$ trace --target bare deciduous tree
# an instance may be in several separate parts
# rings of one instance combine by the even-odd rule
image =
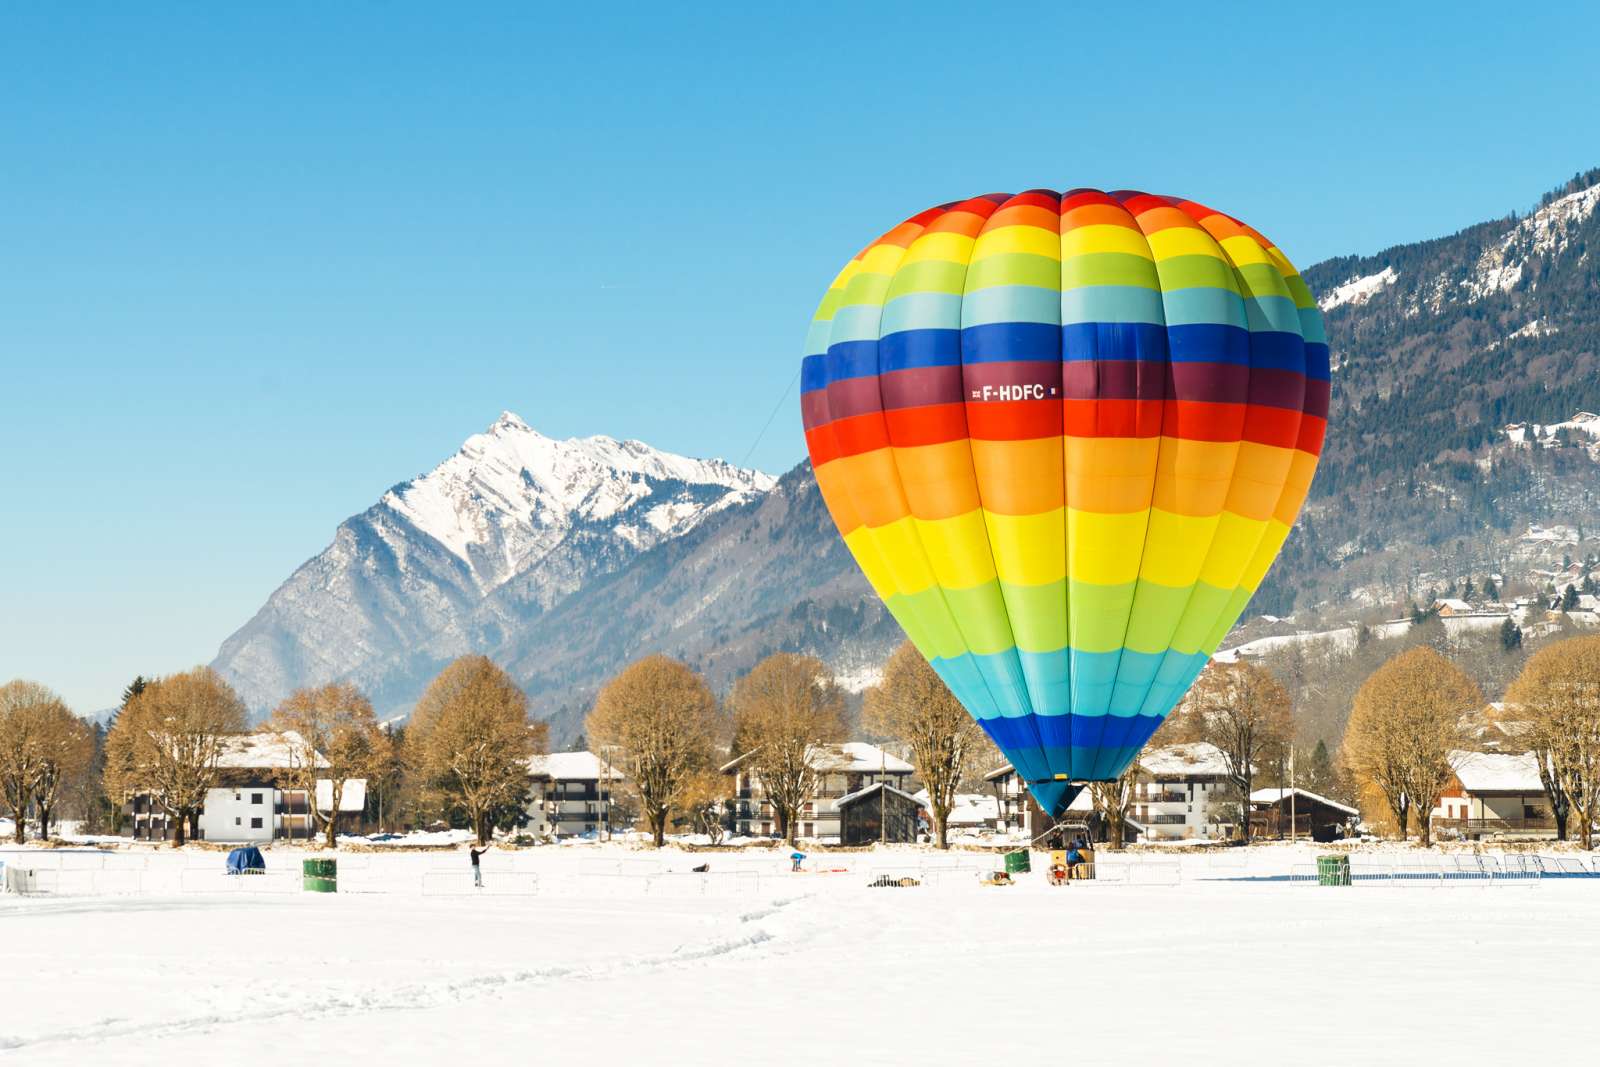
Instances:
[[[1247,844],[1250,838],[1249,816],[1250,800],[1255,773],[1279,747],[1287,743],[1291,728],[1288,692],[1267,671],[1247,662],[1227,664],[1214,662],[1206,668],[1186,699],[1186,713],[1202,738],[1222,751],[1229,781],[1237,792],[1241,837]]]
[[[51,822],[66,787],[73,782],[88,768],[95,755],[95,735],[89,724],[74,714],[59,700],[46,709],[42,717],[42,759],[33,790],[35,809],[39,823],[41,838],[49,838]]]
[[[13,680],[0,687],[0,796],[14,821],[14,839],[18,844],[24,842],[27,810],[46,771],[52,749],[50,737],[56,731],[58,716],[72,717],[59,697],[45,686],[25,680]],[[46,837],[49,829],[45,825],[42,831]]]
[[[735,733],[748,752],[748,770],[759,780],[763,794],[772,805],[780,836],[794,845],[798,829],[795,818],[808,797],[814,794],[817,780],[816,747],[843,737],[843,697],[823,663],[814,657],[780,653],[767,657],[736,683],[732,696]]]
[[[1410,815],[1415,813],[1423,846],[1431,844],[1430,813],[1454,776],[1451,753],[1463,744],[1461,724],[1464,715],[1481,709],[1485,698],[1472,678],[1432,648],[1423,646],[1398,654],[1373,673],[1357,692],[1344,741],[1344,761],[1360,782],[1369,783],[1381,792],[1404,840]]]
[[[935,842],[940,849],[947,848],[947,821],[971,758],[980,750],[982,731],[965,707],[957,700],[920,652],[909,642],[904,642],[889,658],[881,684],[867,692],[864,717],[870,728],[908,744],[918,773],[928,792]]]
[[[1600,636],[1580,636],[1551,645],[1534,654],[1507,693],[1507,702],[1519,705],[1532,726],[1530,741],[1541,766],[1541,777],[1557,810],[1564,836],[1567,811],[1577,816],[1580,840],[1585,849],[1593,847],[1593,827],[1600,814]]]
[[[525,800],[529,787],[528,758],[546,747],[549,724],[529,722],[527,696],[504,671],[482,655],[467,655],[452,661],[430,685],[414,710],[406,731],[407,763],[425,783],[465,811],[480,845],[489,841],[491,812]]]
[[[115,798],[130,791],[145,794],[176,822],[172,847],[182,847],[188,822],[197,818],[208,791],[216,784],[217,766],[229,736],[244,732],[247,712],[236,692],[212,669],[203,667],[152,681],[125,705],[107,739],[107,792]]]
[[[1107,832],[1107,844],[1110,850],[1122,850],[1126,844],[1128,816],[1139,771],[1137,759],[1116,780],[1091,782],[1089,787],[1094,810],[1104,822]]]
[[[370,701],[352,684],[334,684],[297,690],[277,707],[268,728],[280,736],[288,749],[292,768],[290,774],[295,786],[305,792],[311,812],[323,830],[327,848],[336,846],[337,818],[348,782],[355,779],[371,780],[381,774],[386,748],[385,739],[378,727]],[[329,809],[324,812],[317,802],[317,781],[327,779],[331,793]]]
[[[638,795],[641,809],[657,848],[663,845],[669,815],[682,803],[695,773],[708,769],[719,728],[717,701],[703,679],[684,664],[660,654],[630,664],[602,689],[584,727],[590,743],[622,769]]]

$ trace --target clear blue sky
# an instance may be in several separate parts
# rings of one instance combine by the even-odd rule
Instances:
[[[1222,5],[793,5],[774,16],[749,3],[685,13],[678,5],[18,3],[0,6],[0,672],[50,683],[83,712],[112,705],[126,678],[203,663],[293,568],[325,546],[338,522],[439,460],[508,407],[550,435],[616,434],[685,453],[742,459],[795,370],[807,319],[833,271],[868,238],[926,205],[984,191],[1083,184],[1182,193],[1245,217],[1302,263],[1433,235],[1532,204],[1541,192],[1600,160],[1593,7],[1544,4],[1504,16],[1495,5],[1279,5],[1267,19]],[[804,454],[792,395],[751,462],[781,472]]]

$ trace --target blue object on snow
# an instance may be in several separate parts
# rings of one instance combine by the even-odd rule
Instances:
[[[234,875],[256,873],[262,873],[265,869],[264,859],[258,847],[252,846],[237,848],[229,852],[227,859],[227,874]]]

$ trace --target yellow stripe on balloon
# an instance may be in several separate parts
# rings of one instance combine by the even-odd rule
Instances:
[[[1262,247],[1253,239],[1247,235],[1236,235],[1224,238],[1219,242],[1235,265],[1241,267],[1254,264],[1262,264],[1271,265],[1271,261]]]
[[[1199,255],[1220,259],[1225,258],[1215,241],[1203,230],[1191,227],[1173,226],[1150,233],[1146,238],[1157,262],[1180,256]]]
[[[1267,525],[1265,521],[1247,519],[1225,511],[1219,519],[1215,536],[1211,541],[1205,563],[1200,572],[1199,579],[1218,588],[1229,589],[1238,586]]]
[[[1156,584],[1176,588],[1191,586],[1199,576],[1220,519],[1218,515],[1200,518],[1151,508],[1138,577]]]
[[[1065,230],[1060,236],[1060,252],[1063,259],[1081,255],[1112,252],[1133,255],[1148,260],[1153,260],[1152,247],[1142,234],[1127,227],[1109,224],[1095,224]]]
[[[972,254],[975,238],[964,234],[945,231],[924,234],[913,242],[901,264],[901,269],[913,263],[928,261],[942,261],[958,263],[966,263]]]
[[[1009,254],[1031,254],[1058,261],[1063,253],[1057,233],[1029,225],[1009,225],[984,230],[976,240],[971,255],[971,261],[975,263],[990,256]]]
[[[996,571],[1001,581],[1013,585],[1042,585],[1062,580],[1066,574],[1066,539],[1062,508],[1033,515],[1008,515],[985,511],[984,519]]]
[[[992,581],[996,576],[983,513],[976,508],[969,513],[951,518],[936,520],[912,519],[939,585],[947,589],[967,589]]]
[[[1135,581],[1142,553],[1129,550],[1130,546],[1143,544],[1149,518],[1149,510],[1120,514],[1106,514],[1080,511],[1068,508],[1066,521],[1068,565],[1067,570],[1070,577],[1078,581],[1101,585],[1118,585]]]
[[[892,244],[881,244],[873,247],[861,258],[859,272],[866,273],[892,275],[906,251],[903,246]]]

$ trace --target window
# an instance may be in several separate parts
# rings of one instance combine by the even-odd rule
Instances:
[[[235,825],[239,827],[242,823],[241,818],[237,817],[235,819]]]
[[[259,793],[252,793],[251,798],[251,803],[254,805],[259,805],[263,803],[263,794]]]
[[[251,822],[251,829],[261,829],[263,825],[263,820],[259,817],[252,817]]]
[[[236,802],[241,800],[241,794],[237,790],[234,794],[234,799]]]

